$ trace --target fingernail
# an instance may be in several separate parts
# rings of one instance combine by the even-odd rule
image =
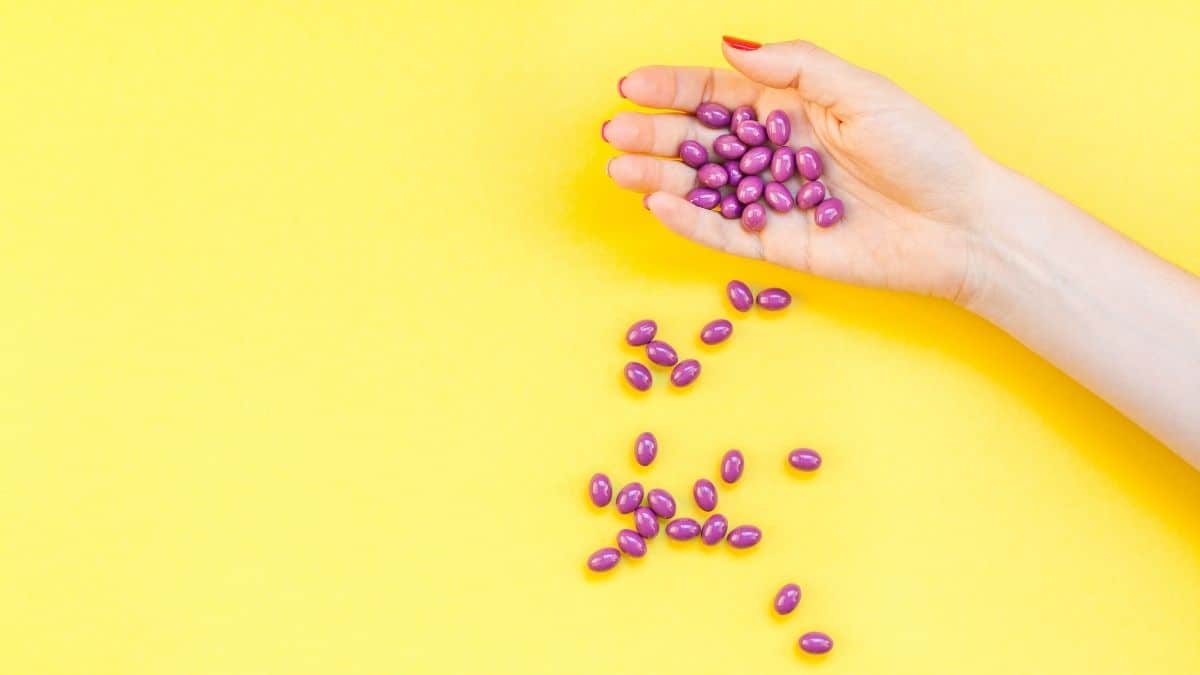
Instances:
[[[743,51],[751,51],[759,49],[763,44],[754,41],[728,36],[723,36],[723,41],[732,48]]]
[[[623,98],[628,98],[624,94],[622,89],[622,85],[626,77],[621,77],[618,83],[618,91],[619,95]]]
[[[643,205],[645,209],[649,210],[650,208],[648,204],[648,200],[650,196],[651,195],[647,194],[643,196]]]
[[[607,143],[607,139],[605,134],[605,130],[610,121],[611,120],[606,120],[602,125],[601,129],[601,133],[602,139],[606,141]]]

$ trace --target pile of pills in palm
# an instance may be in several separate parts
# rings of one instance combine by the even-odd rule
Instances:
[[[793,209],[812,210],[815,224],[821,227],[832,227],[844,217],[844,206],[841,200],[832,196],[822,180],[823,162],[816,150],[806,146],[795,149],[788,146],[791,134],[791,120],[785,112],[774,109],[761,124],[753,108],[744,105],[732,111],[718,103],[708,102],[697,107],[696,117],[705,127],[729,130],[713,141],[711,150],[695,140],[686,140],[679,146],[678,155],[683,162],[697,171],[697,187],[687,193],[686,199],[694,205],[706,209],[718,208],[725,219],[738,219],[747,232],[760,232],[766,227],[768,210],[784,214]],[[794,179],[799,181],[795,194],[787,184]]]

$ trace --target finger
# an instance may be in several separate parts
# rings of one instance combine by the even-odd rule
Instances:
[[[680,144],[685,140],[696,140],[707,147],[711,146],[716,137],[728,130],[709,129],[698,123],[694,117],[676,114],[650,114],[630,112],[623,112],[615,115],[609,122],[602,126],[602,137],[619,150],[669,157],[677,156]]]
[[[696,186],[696,171],[679,162],[655,158],[643,155],[623,155],[611,159],[608,164],[607,173],[621,187],[638,192],[649,193],[662,191],[681,196]]]
[[[762,258],[762,248],[759,238],[743,230],[737,220],[726,219],[716,212],[699,208],[678,196],[662,192],[656,192],[649,195],[645,202],[646,206],[670,229],[683,236],[696,242],[723,252],[750,258]]]
[[[866,111],[883,102],[893,93],[894,86],[882,76],[854,65],[809,42],[801,40],[763,45],[726,36],[723,45],[724,55],[731,65],[752,80],[773,88],[795,88],[806,99],[833,110],[837,115],[850,116]]]
[[[619,82],[618,88],[621,95],[643,106],[693,112],[702,103],[712,101],[732,108],[742,105],[752,105],[760,95],[762,87],[739,74],[727,70],[698,67],[645,66],[634,71]]]

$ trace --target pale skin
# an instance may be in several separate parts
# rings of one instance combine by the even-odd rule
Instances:
[[[1118,409],[1200,470],[1200,279],[1158,257],[1035,182],[985,156],[964,133],[883,76],[857,67],[805,41],[761,45],[728,39],[721,46],[734,71],[696,67],[649,66],[635,70],[620,82],[620,93],[641,106],[677,111],[663,114],[619,113],[604,127],[603,137],[623,154],[610,161],[606,172],[622,187],[647,194],[646,205],[663,224],[683,236],[719,250],[850,283],[930,295],[949,300],[993,322]],[[673,159],[682,140],[695,139],[708,146],[721,131],[702,127],[689,113],[705,101],[754,107],[760,120],[777,108],[792,118],[791,147],[813,146],[825,159],[822,180],[845,204],[845,220],[829,229],[814,226],[811,211],[770,212],[766,229],[756,234],[743,231],[738,221],[695,207],[681,197],[695,185],[695,170]]]

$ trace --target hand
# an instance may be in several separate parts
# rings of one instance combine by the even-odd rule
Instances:
[[[828,230],[812,224],[812,211],[768,212],[768,227],[758,235],[744,231],[738,222],[694,206],[680,197],[696,185],[694,169],[674,160],[680,142],[693,138],[707,146],[724,131],[705,128],[692,115],[623,112],[616,115],[601,131],[607,141],[627,154],[612,159],[607,172],[620,186],[649,194],[645,204],[669,229],[710,247],[850,283],[928,294],[967,303],[978,288],[987,233],[973,215],[990,162],[959,130],[884,77],[855,66],[805,41],[763,45],[725,38],[724,56],[740,73],[709,68],[649,66],[631,72],[619,85],[622,95],[643,106],[691,112],[702,102],[714,101],[730,108],[750,104],[762,121],[771,110],[784,110],[792,120],[791,147],[811,146],[821,154],[825,167],[822,179],[832,195],[844,200],[846,217]]]

